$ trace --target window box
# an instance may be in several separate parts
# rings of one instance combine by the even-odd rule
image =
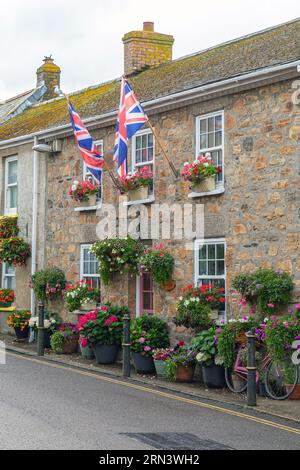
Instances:
[[[191,198],[196,198],[201,197],[212,196],[220,194],[222,194],[226,191],[225,190],[223,186],[217,186],[215,190],[207,192],[192,192],[188,194],[188,197]]]
[[[148,192],[148,187],[140,187],[140,188],[132,190],[128,192],[129,199],[130,201],[134,201],[147,200],[148,198],[149,190]]]
[[[213,191],[216,189],[216,185],[215,176],[211,176],[206,178],[205,178],[200,182],[195,183],[193,184],[193,188],[194,192],[198,193],[209,192]]]
[[[125,206],[128,206],[142,204],[147,204],[151,203],[155,201],[155,198],[153,194],[152,194],[146,199],[145,199],[130,201],[131,200],[123,202],[124,207]]]

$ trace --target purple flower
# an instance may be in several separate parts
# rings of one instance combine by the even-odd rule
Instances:
[[[260,284],[256,284],[256,289],[261,289],[262,285]]]

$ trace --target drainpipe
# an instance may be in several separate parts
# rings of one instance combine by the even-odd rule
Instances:
[[[39,152],[33,149],[32,163],[33,161],[33,174],[32,207],[32,228],[31,251],[31,276],[36,272],[37,262],[36,257],[37,257],[36,253],[37,239],[37,214],[38,192],[38,186],[39,166],[39,162],[38,160],[39,156]],[[35,291],[31,290],[31,309],[32,315],[35,315],[35,297],[34,292]],[[34,140],[34,146],[38,145],[38,139],[35,135]]]

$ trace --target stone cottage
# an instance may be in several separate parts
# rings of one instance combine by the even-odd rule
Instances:
[[[129,305],[132,315],[140,315],[144,310],[172,320],[179,289],[189,283],[217,282],[226,288],[226,311],[219,314],[235,315],[237,307],[231,295],[231,280],[239,272],[250,272],[259,267],[271,267],[292,273],[295,283],[295,301],[300,296],[300,210],[299,171],[300,111],[297,93],[300,78],[300,19],[290,22],[228,42],[176,60],[172,59],[173,36],[155,32],[153,23],[144,23],[143,31],[134,31],[124,35],[124,73],[148,115],[159,140],[158,144],[149,127],[145,126],[129,143],[129,163],[132,170],[144,164],[150,165],[154,171],[153,191],[144,203],[149,212],[154,204],[202,204],[204,209],[204,246],[199,239],[193,240],[193,250],[187,249],[185,240],[165,240],[175,259],[174,278],[177,287],[171,292],[163,291],[145,272],[136,278],[117,277],[107,287],[101,286],[102,299]],[[0,176],[2,183],[0,205],[2,214],[18,212],[22,235],[32,243],[32,258],[26,268],[13,269],[2,265],[2,284],[15,286],[17,307],[34,309],[34,301],[27,286],[29,274],[37,269],[56,266],[64,271],[69,281],[87,278],[100,285],[97,261],[88,249],[97,239],[96,227],[99,220],[97,206],[86,208],[72,202],[67,194],[73,179],[81,179],[87,176],[71,128],[65,99],[54,93],[60,85],[60,70],[49,56],[37,71],[36,88],[21,96],[0,104]],[[114,170],[113,153],[117,112],[120,90],[120,78],[69,94],[70,98],[103,154],[110,169]],[[179,172],[186,161],[193,161],[199,153],[208,153],[222,170],[218,177],[215,191],[193,194],[182,178],[175,178],[163,153],[162,148]],[[102,204],[119,204],[119,196],[106,169],[102,186]],[[138,205],[126,202],[122,206],[133,212]],[[153,240],[145,240],[146,245],[160,241],[159,237]],[[15,198],[10,197],[11,190],[15,192]]]

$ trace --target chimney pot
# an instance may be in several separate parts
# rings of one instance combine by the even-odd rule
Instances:
[[[144,22],[143,25],[143,31],[155,32],[154,31],[154,22]]]
[[[59,67],[54,63],[54,60],[51,55],[50,56],[46,56],[43,60],[44,63],[38,68],[36,73],[37,75],[37,82],[36,87],[40,87],[43,83],[47,89],[45,93],[42,98],[42,101],[48,100],[57,97],[57,92],[56,94],[55,89],[60,87],[60,75],[61,71]]]

